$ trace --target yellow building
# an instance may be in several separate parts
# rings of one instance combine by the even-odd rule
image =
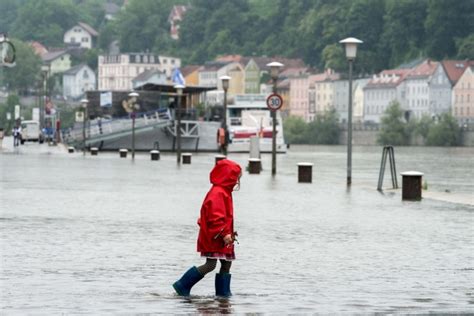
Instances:
[[[54,51],[46,53],[41,56],[44,66],[48,67],[49,74],[47,75],[51,76],[58,73],[61,73],[71,68],[71,63],[70,54],[64,50],[59,51]]]
[[[228,67],[228,71],[227,75],[231,77],[230,81],[229,86],[228,94],[232,96],[243,94],[245,93],[245,72],[243,67],[238,63],[233,63],[232,65]]]
[[[185,79],[185,81],[186,85],[193,86],[198,86],[199,84],[199,72],[200,66],[196,65],[190,65],[182,68],[181,71],[182,74]]]

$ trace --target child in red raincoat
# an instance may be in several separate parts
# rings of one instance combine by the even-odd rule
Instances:
[[[221,264],[219,273],[216,274],[215,283],[216,295],[227,297],[231,295],[230,288],[230,282],[231,276],[230,272],[231,262],[235,259],[234,246],[235,235],[233,221],[233,207],[232,192],[240,186],[241,168],[238,164],[228,159],[224,159],[219,161],[212,170],[210,176],[210,180],[213,186],[207,194],[202,205],[198,222],[200,227],[197,245],[197,251],[201,253],[201,256],[206,258],[206,262],[202,265],[198,267],[192,266],[173,286],[178,295],[188,296],[192,287],[198,282],[208,273],[214,270],[219,259]]]

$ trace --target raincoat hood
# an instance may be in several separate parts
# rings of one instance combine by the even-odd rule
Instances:
[[[239,177],[241,173],[241,167],[236,163],[228,159],[224,159],[219,161],[214,167],[210,174],[210,182],[214,185],[220,186],[230,190],[237,184]]]

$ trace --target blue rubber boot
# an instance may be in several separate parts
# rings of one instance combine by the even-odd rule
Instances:
[[[216,296],[227,297],[231,296],[232,294],[230,290],[230,288],[231,274],[227,273],[217,273],[216,276],[215,280],[215,284]]]
[[[204,277],[198,270],[194,265],[193,267],[188,270],[180,279],[173,284],[173,287],[179,296],[189,296],[191,288],[197,283]]]

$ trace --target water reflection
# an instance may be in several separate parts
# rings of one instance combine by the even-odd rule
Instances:
[[[234,311],[231,303],[231,299],[225,298],[200,298],[194,297],[196,298],[190,298],[183,301],[193,306],[196,312],[200,315],[213,315],[228,314],[232,314]]]

